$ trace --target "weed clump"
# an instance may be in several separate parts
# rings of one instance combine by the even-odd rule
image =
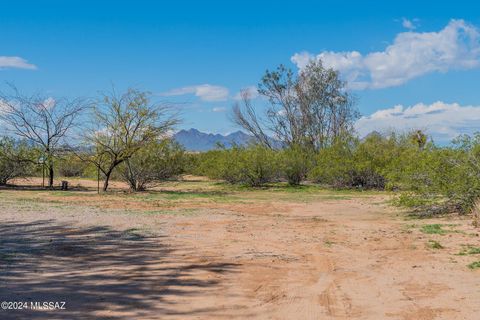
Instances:
[[[427,243],[427,247],[431,248],[432,249],[444,249],[444,245],[443,247],[438,241],[430,240]]]
[[[443,235],[447,233],[448,231],[443,229],[441,224],[429,224],[427,225],[423,225],[421,228],[421,232],[428,234],[436,234]]]
[[[469,246],[465,246],[463,250],[458,253],[458,255],[469,255],[480,254],[480,247],[471,246],[467,245]]]

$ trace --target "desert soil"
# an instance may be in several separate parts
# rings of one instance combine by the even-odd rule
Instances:
[[[178,213],[122,211],[95,205],[95,195],[73,198],[67,203],[46,197],[43,201],[33,201],[34,191],[0,190],[0,209],[2,221],[0,225],[0,297],[2,301],[66,301],[66,310],[46,311],[0,311],[0,319],[322,319],[480,319],[480,270],[471,270],[466,266],[480,257],[456,255],[464,245],[480,245],[478,232],[468,219],[452,218],[421,220],[406,220],[404,214],[386,204],[384,195],[313,199],[303,202],[276,199],[275,195],[257,202],[211,202],[194,200],[176,205],[188,208]],[[424,234],[420,226],[434,223],[449,224],[447,234]],[[427,245],[432,239],[441,243],[444,249],[432,249]]]

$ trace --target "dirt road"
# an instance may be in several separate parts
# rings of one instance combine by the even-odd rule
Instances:
[[[480,245],[478,233],[466,220],[420,220],[406,221],[403,216],[384,204],[384,198],[372,196],[361,198],[325,200],[306,203],[277,202],[273,198],[262,205],[230,204],[202,208],[189,214],[121,214],[85,206],[20,202],[5,202],[1,205],[2,221],[0,229],[1,253],[1,275],[0,298],[7,301],[66,301],[66,310],[45,311],[1,311],[0,318],[85,319],[253,319],[480,319],[480,270],[470,270],[466,265],[474,260],[471,255],[456,255],[466,245]],[[448,233],[432,234],[420,232],[423,225],[436,223],[447,225]],[[434,249],[427,245],[436,240],[444,249]]]

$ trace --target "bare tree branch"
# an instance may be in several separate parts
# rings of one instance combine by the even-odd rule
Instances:
[[[234,105],[232,112],[234,122],[255,137],[258,142],[268,147],[272,148],[272,142],[268,135],[272,135],[285,146],[300,145],[309,147],[318,150],[330,145],[334,140],[353,131],[353,124],[359,115],[355,107],[355,100],[345,89],[345,83],[339,77],[338,72],[324,68],[320,60],[311,61],[296,77],[292,71],[281,65],[274,71],[267,71],[259,84],[258,93],[268,100],[269,104],[265,112],[261,117],[257,114],[247,93],[242,93],[242,102]]]
[[[47,97],[36,94],[28,96],[22,93],[13,85],[9,84],[10,93],[6,93],[0,92],[0,102],[2,106],[2,110],[0,113],[0,120],[6,125],[6,130],[21,138],[26,140],[40,148],[46,160],[46,164],[49,171],[49,187],[53,187],[54,170],[53,165],[54,159],[62,149],[61,145],[66,143],[67,134],[78,124],[77,122],[83,110],[88,107],[88,102],[83,99],[75,99],[71,100],[63,98],[57,98]]]

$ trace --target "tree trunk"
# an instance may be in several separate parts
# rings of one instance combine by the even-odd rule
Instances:
[[[48,184],[49,188],[52,188],[53,187],[54,179],[54,171],[53,166],[51,163],[49,166],[49,179]]]
[[[130,182],[130,187],[131,191],[136,192],[138,190],[136,182]]]
[[[103,187],[103,191],[105,192],[107,191],[110,177],[113,171],[122,161],[117,161],[113,163],[112,163],[109,168],[107,172],[104,172],[105,176],[105,179]]]
[[[110,171],[105,174],[105,180],[103,186],[103,192],[106,192],[108,188],[110,176],[111,175],[111,171]]]
[[[126,162],[125,162],[127,167],[124,175],[130,187],[130,190],[134,192],[138,191],[137,190],[137,179],[136,179],[132,169],[131,166],[130,162],[127,158]]]

